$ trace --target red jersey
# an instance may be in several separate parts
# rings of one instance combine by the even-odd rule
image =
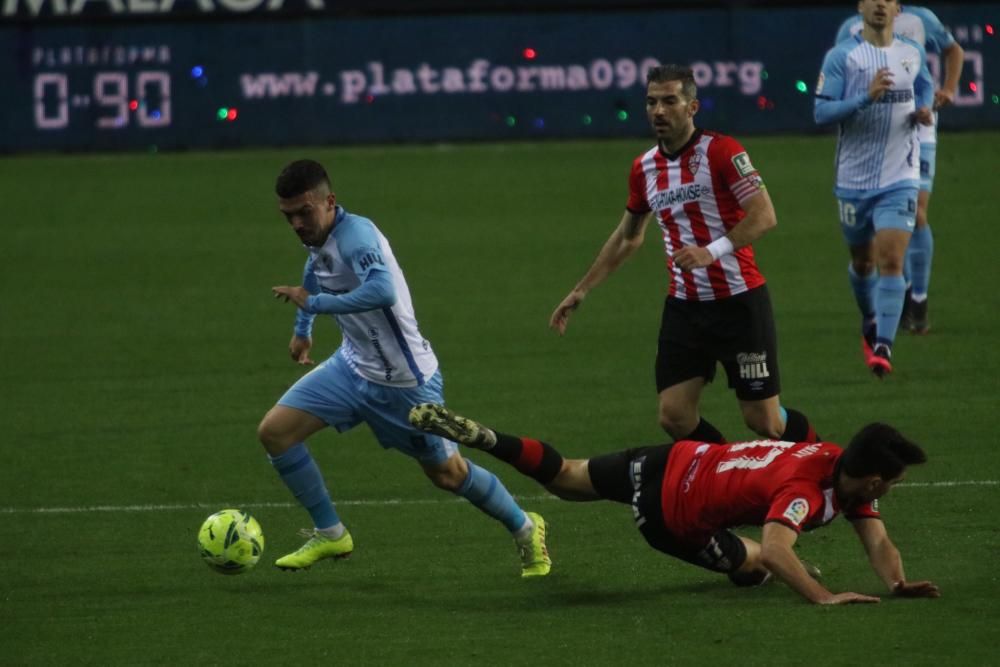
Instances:
[[[662,512],[667,529],[682,540],[702,543],[719,529],[745,525],[761,525],[769,521],[777,521],[798,532],[819,527],[829,523],[840,511],[833,485],[835,466],[844,450],[831,443],[798,443],[764,440],[726,445],[714,445],[691,441],[674,443],[668,458],[661,491]],[[879,518],[877,501],[844,514],[849,518]]]
[[[747,245],[703,268],[683,273],[668,257],[685,245],[705,246],[724,235],[746,216],[741,204],[764,188],[762,179],[739,142],[728,136],[699,129],[679,154],[671,156],[655,146],[634,160],[630,177],[630,190],[627,209],[636,214],[654,212],[663,233],[668,269],[673,273],[668,296],[686,300],[707,301],[726,298],[752,289],[765,282],[755,262],[752,246]]]

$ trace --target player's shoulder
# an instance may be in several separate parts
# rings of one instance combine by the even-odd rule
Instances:
[[[715,131],[708,130],[704,130],[702,136],[708,138],[709,140],[706,150],[710,160],[723,159],[730,160],[741,154],[745,154],[746,150],[738,139],[730,135]]]
[[[372,220],[366,217],[345,211],[333,228],[332,235],[341,246],[350,246],[357,243],[363,243],[374,235],[378,236],[378,228]]]
[[[941,21],[933,11],[927,7],[921,6],[905,5],[902,9],[902,14],[915,16],[925,24],[925,27],[936,27],[941,25]]]
[[[836,45],[854,36],[859,31],[862,24],[862,19],[858,14],[854,14],[844,19],[840,25],[836,34],[835,41]]]
[[[632,163],[634,169],[641,168],[643,164],[651,161],[655,156],[659,149],[658,143],[646,149],[635,157]]]

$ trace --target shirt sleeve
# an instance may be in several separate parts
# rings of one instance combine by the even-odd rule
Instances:
[[[917,108],[926,107],[933,108],[934,83],[929,71],[927,61],[926,52],[921,45],[917,44],[916,45],[920,51],[921,61],[920,70],[914,82],[914,91],[915,103]]]
[[[634,214],[641,215],[647,213],[651,210],[648,201],[646,193],[646,184],[644,171],[642,165],[641,157],[636,159],[633,163],[629,178],[629,196],[626,206],[627,210]]]
[[[736,139],[727,136],[720,137],[718,141],[713,141],[709,148],[709,157],[713,171],[719,175],[723,183],[741,204],[766,188],[758,171],[753,165],[746,150]]]
[[[857,111],[869,105],[870,99],[867,93],[863,92],[849,99],[843,99],[845,89],[846,51],[840,48],[834,48],[827,53],[816,85],[814,105],[814,119],[817,124],[822,125],[841,121]]]
[[[300,308],[297,309],[294,327],[294,334],[299,337],[306,338],[310,338],[315,314]],[[311,255],[307,259],[303,271],[302,287],[311,294],[316,294],[320,292],[318,281],[313,271],[313,259]]]
[[[844,513],[845,518],[849,520],[863,519],[870,518],[881,519],[880,513],[878,507],[878,500],[871,501],[871,503],[864,505],[857,509]]]
[[[380,243],[373,224],[369,221],[355,219],[339,230],[335,228],[339,253],[344,261],[348,263],[361,282],[360,286],[342,295],[312,293],[307,302],[307,310],[312,313],[343,314],[362,312],[395,305],[396,295],[391,274],[385,264]]]
[[[814,484],[799,484],[791,483],[780,489],[773,501],[765,518],[765,522],[778,522],[800,533],[805,526],[813,524],[823,511],[824,505],[824,500],[821,494]]]

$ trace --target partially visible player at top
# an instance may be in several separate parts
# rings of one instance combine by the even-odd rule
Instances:
[[[900,8],[896,0],[861,0],[858,4],[864,23],[863,31],[827,51],[817,85],[813,117],[818,124],[839,123],[835,193],[839,201],[841,228],[850,252],[849,278],[862,318],[862,347],[867,367],[880,379],[892,371],[892,349],[903,308],[905,289],[903,274],[904,255],[915,225],[920,171],[920,153],[917,125],[932,126],[933,87],[923,46],[905,37],[893,34],[893,21]]]
[[[483,450],[539,482],[550,492],[567,501],[609,500],[631,506],[637,528],[652,548],[707,570],[727,574],[734,584],[747,586],[763,584],[773,573],[811,603],[831,605],[878,602],[880,598],[851,592],[833,593],[816,580],[818,571],[799,560],[793,548],[801,532],[823,527],[841,513],[851,522],[874,570],[892,594],[905,597],[938,597],[941,591],[930,581],[907,581],[899,552],[890,539],[878,511],[878,500],[904,478],[908,466],[926,462],[924,451],[887,424],[870,424],[857,433],[845,450],[829,442],[805,443],[766,440],[720,445],[691,440],[650,447],[641,447],[584,459],[566,459],[548,443],[495,431],[436,404],[416,406],[410,413],[410,422],[419,428]],[[761,542],[733,533],[732,527],[763,525]]]
[[[777,224],[774,208],[761,176],[736,138],[695,127],[694,118],[700,106],[691,68],[665,64],[648,70],[645,109],[658,143],[634,160],[629,180],[629,195],[624,215],[588,271],[551,314],[550,326],[564,335],[571,315],[589,294],[640,248],[649,221],[654,218],[662,231],[670,280],[662,314],[655,368],[660,426],[674,438],[724,442],[722,433],[700,415],[699,404],[704,386],[713,380],[720,361],[736,394],[745,424],[764,437],[801,441],[816,439],[816,433],[803,413],[782,407],[779,398],[780,386],[776,334],[768,289],[754,258],[752,243]]]
[[[938,116],[936,110],[953,103],[961,76],[965,52],[947,29],[930,9],[907,4],[901,7],[901,11],[894,21],[893,31],[924,46],[926,53],[941,54],[944,73],[943,85],[934,92],[934,124],[929,126],[919,125],[918,130],[920,145],[920,189],[917,202],[916,225],[908,246],[904,266],[904,277],[908,283],[901,325],[914,333],[923,334],[929,332],[928,307],[928,293],[934,247],[933,236],[928,221],[928,208],[936,170],[936,156]],[[863,19],[856,14],[842,23],[836,37],[837,44],[860,33],[864,24]]]
[[[551,564],[545,545],[545,523],[538,514],[523,511],[496,476],[461,456],[453,442],[417,430],[407,422],[408,411],[423,401],[443,402],[443,381],[434,352],[418,328],[408,287],[388,241],[371,220],[349,212],[338,204],[325,169],[316,161],[300,160],[287,165],[276,179],[277,206],[308,253],[301,286],[273,286],[274,296],[299,306],[288,351],[295,362],[311,366],[312,326],[316,314],[330,315],[342,331],[342,343],[332,356],[298,380],[263,418],[257,433],[278,475],[313,520],[314,528],[306,532],[309,539],[301,548],[278,559],[275,564],[285,570],[305,569],[321,559],[346,557],[353,551],[353,541],[330,498],[323,476],[305,444],[306,438],[329,426],[341,433],[366,422],[382,447],[395,449],[413,458],[434,485],[464,498],[510,531],[520,552],[523,578],[548,574]],[[442,557],[453,557],[443,548]]]

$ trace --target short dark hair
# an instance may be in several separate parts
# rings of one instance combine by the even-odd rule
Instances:
[[[285,199],[296,197],[312,190],[322,184],[326,184],[327,188],[331,188],[330,180],[324,167],[316,161],[304,159],[295,161],[285,166],[280,173],[276,181],[275,190],[279,197]]]
[[[877,422],[869,424],[860,430],[854,437],[840,459],[840,470],[850,477],[860,478],[876,474],[884,480],[896,479],[910,465],[926,463],[927,458],[925,452],[915,443],[909,440],[894,428],[886,424]]]
[[[646,78],[647,85],[654,82],[659,83],[671,81],[680,81],[682,85],[682,93],[689,99],[695,99],[697,96],[697,87],[694,78],[693,71],[690,67],[673,64],[666,64],[653,67],[648,70]]]

